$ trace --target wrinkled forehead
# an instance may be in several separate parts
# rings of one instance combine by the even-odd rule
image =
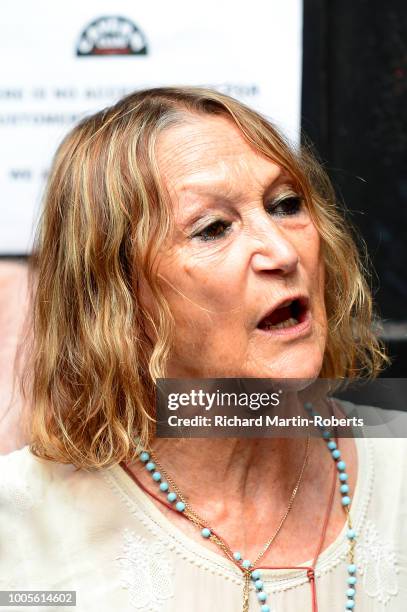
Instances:
[[[159,136],[156,150],[158,167],[163,181],[169,192],[178,195],[193,185],[200,184],[204,188],[218,187],[227,190],[243,184],[248,188],[261,188],[264,183],[268,183],[282,173],[281,167],[258,152],[249,144],[235,124],[231,120],[224,117],[187,117],[186,122],[167,129]]]

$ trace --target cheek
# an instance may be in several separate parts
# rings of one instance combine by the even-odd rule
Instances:
[[[311,222],[298,237],[297,244],[297,252],[302,263],[311,277],[311,280],[320,278],[320,276],[324,268],[322,258],[320,236],[315,226]]]
[[[309,285],[309,290],[313,297],[314,301],[317,300],[317,306],[324,309],[325,270],[325,266],[323,258],[321,239],[315,226],[311,222],[304,230],[298,238],[296,245],[301,264],[306,274]]]
[[[205,315],[206,319],[225,315],[240,302],[239,297],[240,286],[239,279],[239,268],[234,260],[229,256],[214,257],[209,254],[197,257],[189,255],[180,254],[166,260],[166,264],[160,267],[160,274],[162,278],[162,287],[167,300],[176,310],[174,315],[182,316],[185,309],[197,316]]]
[[[193,261],[188,257],[188,262],[175,260],[161,269],[162,280],[161,284],[163,292],[175,321],[175,334],[172,354],[174,367],[183,367],[187,364],[189,375],[193,377],[213,377],[222,365],[225,372],[232,371],[236,354],[242,354],[242,317],[244,312],[241,305],[240,285],[236,268],[227,261],[222,264],[211,265],[208,258],[203,261]],[[190,363],[190,355],[194,353],[194,365]],[[213,364],[215,369],[211,370]]]
[[[327,323],[326,319],[325,296],[325,266],[323,256],[321,239],[314,225],[312,230],[314,231],[310,232],[308,244],[307,267],[310,285],[310,292],[312,296],[314,315],[320,326],[321,330],[325,329]]]
[[[313,275],[315,275],[315,281],[319,294],[323,300],[324,296],[325,284],[325,265],[323,256],[321,240],[319,235],[316,229],[314,229],[314,234],[313,247],[310,247],[310,254],[312,257],[312,262],[311,266],[315,271]]]

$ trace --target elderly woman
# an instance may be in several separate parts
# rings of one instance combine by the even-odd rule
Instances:
[[[326,175],[308,151],[292,149],[272,125],[254,111],[225,95],[199,88],[161,88],[138,92],[79,123],[60,145],[51,172],[34,255],[33,344],[23,387],[34,401],[29,420],[30,445],[0,459],[0,585],[24,605],[22,590],[55,590],[54,597],[36,592],[38,606],[70,605],[76,592],[76,608],[82,612],[119,611],[327,611],[347,610],[400,612],[407,604],[406,442],[402,440],[333,439],[327,430],[320,437],[241,439],[159,439],[154,436],[156,378],[253,378],[304,379],[376,376],[386,358],[371,329],[371,299],[354,243],[337,208]]]

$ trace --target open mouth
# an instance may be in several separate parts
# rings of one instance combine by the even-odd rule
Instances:
[[[305,321],[308,309],[308,302],[307,298],[297,298],[285,302],[261,319],[257,326],[258,328],[266,331],[284,329],[293,327]]]

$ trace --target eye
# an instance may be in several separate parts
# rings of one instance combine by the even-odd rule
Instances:
[[[303,201],[301,196],[292,194],[292,195],[283,196],[279,198],[270,204],[267,208],[268,212],[281,216],[287,216],[294,215],[300,212],[302,207]]]
[[[216,220],[209,225],[198,232],[192,235],[192,238],[198,238],[203,241],[207,241],[214,240],[218,239],[224,236],[231,227],[231,223],[226,222],[221,220]]]

